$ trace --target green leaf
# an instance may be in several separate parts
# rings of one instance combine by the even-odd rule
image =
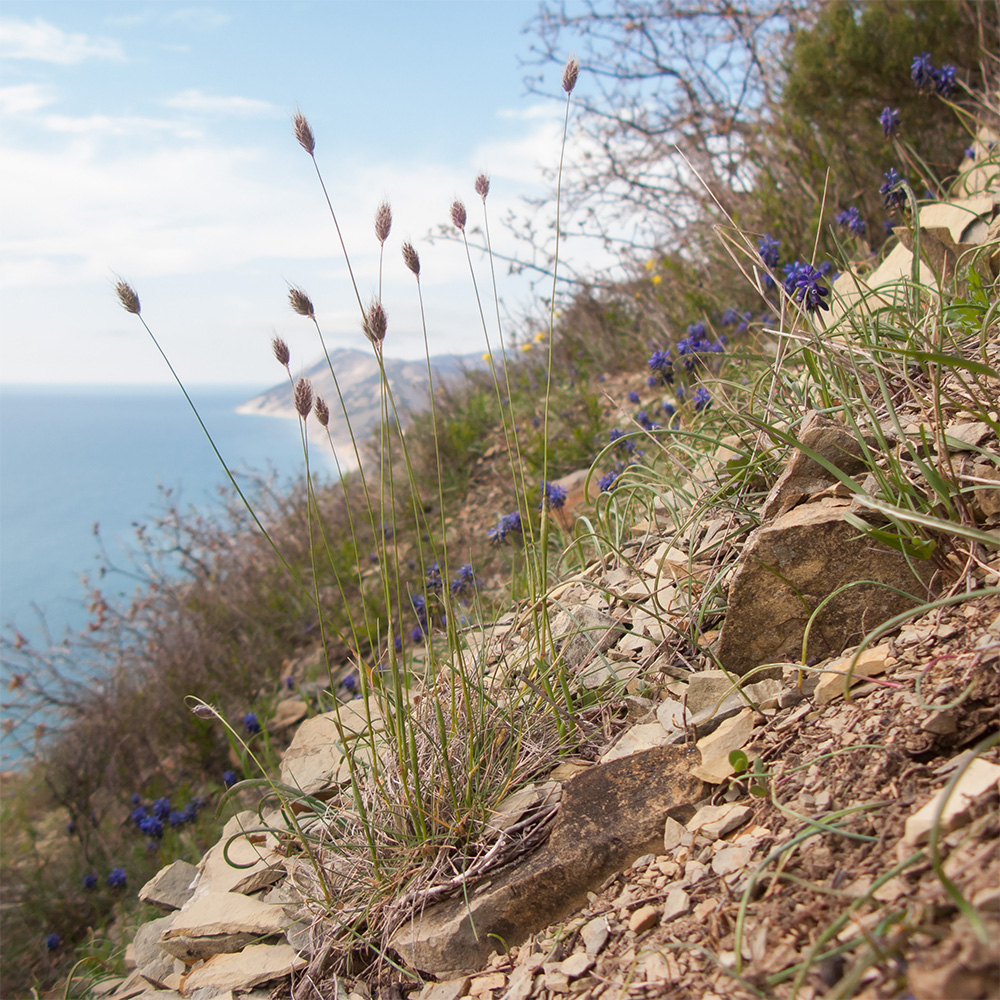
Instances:
[[[748,770],[749,764],[749,759],[744,751],[737,749],[730,752],[728,759],[731,766],[736,774],[741,774]]]
[[[924,560],[932,558],[938,544],[933,540],[925,539],[912,535],[905,535],[885,529],[869,527],[866,533],[871,537],[894,549],[914,558]]]

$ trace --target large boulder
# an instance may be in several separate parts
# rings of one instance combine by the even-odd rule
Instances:
[[[804,631],[821,602],[831,597],[812,621],[806,655],[809,662],[835,655],[890,618],[926,599],[932,567],[927,561],[914,560],[862,533],[845,519],[851,505],[848,499],[826,498],[796,507],[756,530],[747,542],[729,590],[728,609],[719,641],[718,656],[724,668],[740,675],[762,664],[790,661],[801,662]],[[876,582],[849,586],[862,580]]]

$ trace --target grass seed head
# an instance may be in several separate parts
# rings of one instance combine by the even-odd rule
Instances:
[[[375,219],[375,231],[380,244],[384,244],[388,237],[391,229],[392,219],[390,206],[388,201],[382,201],[376,210]]]
[[[562,87],[567,94],[571,93],[575,86],[577,81],[579,70],[579,63],[575,57],[570,57],[565,66],[562,77]]]
[[[304,419],[308,416],[312,408],[313,402],[313,394],[311,384],[309,380],[305,378],[300,378],[296,384],[294,390],[294,404],[296,409],[300,416]]]
[[[420,271],[420,264],[419,255],[411,243],[408,242],[403,244],[402,251],[404,262],[409,270],[416,276],[419,277]]]
[[[475,180],[475,189],[477,193],[485,201],[489,191],[490,183],[488,176],[484,173],[480,173]]]
[[[138,315],[140,312],[140,304],[139,299],[135,291],[127,282],[121,280],[116,283],[116,293],[121,304],[129,313]]]
[[[314,307],[311,301],[304,291],[293,286],[289,291],[289,301],[293,311],[300,315],[313,319],[315,319]]]
[[[290,360],[290,352],[287,344],[282,338],[275,336],[272,340],[272,350],[277,361],[282,365],[288,367]]]
[[[317,419],[321,426],[327,427],[330,419],[330,412],[328,406],[322,397],[317,396],[315,400],[314,411]]]
[[[467,219],[466,209],[464,205],[461,201],[456,199],[453,203],[451,209],[451,217],[454,225],[460,230],[464,232]]]
[[[380,301],[376,300],[372,301],[367,311],[364,322],[364,331],[369,340],[376,345],[381,344],[385,337],[387,329],[387,315]]]
[[[309,124],[304,115],[298,112],[293,117],[294,130],[296,138],[300,145],[312,156],[315,148],[315,141],[313,133]]]

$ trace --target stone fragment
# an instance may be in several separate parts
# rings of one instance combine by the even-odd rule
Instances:
[[[629,930],[637,934],[641,934],[648,930],[657,924],[660,920],[662,911],[658,906],[652,904],[648,904],[639,908],[631,914],[628,923]]]
[[[610,935],[607,919],[603,916],[598,916],[590,920],[581,928],[580,933],[586,954],[590,956],[597,956],[606,945]]]
[[[349,779],[349,770],[344,753],[344,742],[355,742],[368,734],[368,722],[363,698],[339,707],[339,723],[337,712],[330,712],[308,719],[300,725],[282,760],[280,771],[280,781],[310,796],[327,792]],[[376,702],[370,699],[368,704],[376,732],[384,728]],[[370,748],[365,744],[362,757],[370,760]]]
[[[133,939],[136,968],[147,981],[157,987],[163,987],[167,977],[180,970],[175,968],[176,958],[164,951],[160,945],[160,938],[170,927],[176,915],[172,913],[167,916],[152,920],[139,927]]]
[[[947,787],[943,788],[927,803],[906,820],[903,842],[908,845],[919,846],[927,841],[934,824],[935,817],[944,802],[939,829],[942,835],[954,830],[968,822],[968,806],[1000,780],[1000,766],[981,759],[975,759],[965,770],[951,794],[945,802]]]
[[[165,930],[160,939],[162,949],[188,963],[224,952],[236,952],[255,939],[280,935],[290,922],[282,907],[264,903],[239,893],[213,892],[188,904],[186,908],[173,915],[171,926]]]
[[[217,954],[188,974],[184,981],[184,995],[189,997],[198,989],[208,987],[220,990],[246,991],[257,985],[286,977],[308,965],[306,960],[298,956],[293,948],[286,944],[273,945],[259,944],[246,946],[241,952],[234,954]]]
[[[594,958],[587,954],[583,953],[577,952],[562,961],[559,965],[559,970],[571,980],[581,977],[594,967],[595,963]]]
[[[510,945],[519,944],[527,935],[560,918],[614,872],[622,871],[635,858],[658,849],[667,815],[688,819],[702,793],[702,783],[690,773],[699,758],[696,752],[678,747],[657,747],[611,762],[592,766],[563,784],[563,798],[548,841],[512,872],[502,874],[467,900],[448,900],[417,913],[394,933],[390,944],[412,968],[428,972],[480,970],[498,938]]]
[[[675,957],[670,953],[653,952],[644,958],[643,969],[644,977],[647,983],[664,984],[670,984],[680,978],[680,968]]]
[[[814,702],[818,705],[824,705],[844,695],[846,677],[854,660],[854,656],[846,656],[823,666],[813,696]],[[866,677],[876,676],[884,672],[886,660],[891,651],[888,643],[877,647],[865,650],[858,656],[852,671],[852,684]]]
[[[468,976],[456,978],[435,983],[427,983],[417,995],[417,1000],[457,1000],[467,994],[470,981]]]
[[[198,875],[198,869],[194,865],[182,860],[177,860],[161,870],[139,890],[138,896],[140,900],[156,907],[165,913],[179,909],[190,899],[194,892],[193,884]]]
[[[543,984],[545,989],[552,993],[567,993],[569,990],[569,982],[568,977],[557,969],[546,969],[543,975]]]
[[[668,817],[665,824],[663,847],[665,853],[669,853],[677,847],[683,845],[690,846],[693,839],[692,835],[688,832],[685,826],[672,817]]]
[[[467,988],[468,994],[472,996],[480,996],[491,993],[491,991],[502,988],[506,982],[506,976],[502,973],[497,972],[475,977],[471,980]]]
[[[753,847],[748,844],[735,844],[722,848],[713,855],[711,866],[716,875],[726,875],[732,872],[746,869],[753,854]]]
[[[685,826],[691,833],[699,833],[713,840],[721,838],[747,821],[752,814],[750,807],[737,803],[726,803],[719,805],[708,805],[700,808]]]
[[[562,655],[565,666],[572,671],[577,671],[588,659],[591,665],[600,660],[600,653],[614,646],[627,631],[615,619],[605,612],[583,605],[578,605],[570,609],[559,613],[551,623],[552,637],[558,643],[562,640]]]
[[[807,657],[836,655],[881,623],[927,598],[927,585],[914,576],[911,564],[929,580],[934,569],[929,560],[908,561],[903,554],[868,536],[846,521],[850,500],[826,498],[796,507],[755,531],[745,545],[729,590],[728,609],[719,640],[718,654],[724,668],[743,675],[758,665],[800,659],[805,628],[811,622]],[[874,584],[847,586],[861,580],[873,580]]]
[[[260,825],[255,813],[247,811],[231,818],[224,827],[221,838],[204,856],[198,866],[200,875],[191,897],[194,901],[209,894],[230,892],[248,894],[274,883],[285,874],[285,856],[277,852],[278,842],[272,833],[253,832]],[[244,836],[237,836],[243,831],[247,831]]]
[[[291,727],[305,718],[308,713],[308,704],[300,700],[289,699],[279,703],[268,722],[268,729],[272,732],[280,732]]]
[[[843,424],[815,411],[810,411],[805,416],[796,435],[798,442],[818,454],[847,475],[854,475],[864,470],[863,447],[854,434]],[[761,512],[761,520],[766,523],[813,494],[821,491],[837,481],[832,473],[798,448],[793,454],[764,502]]]
[[[948,448],[954,451],[972,451],[993,435],[993,431],[989,424],[981,421],[951,423],[945,430],[945,442]]]
[[[510,974],[507,991],[501,995],[503,1000],[527,1000],[534,993],[535,968],[529,965],[520,965]],[[445,998],[445,1000],[452,1000],[452,998]]]
[[[745,708],[739,715],[727,720],[713,733],[699,740],[697,746],[702,758],[702,763],[692,771],[694,776],[713,784],[720,784],[734,772],[729,760],[730,751],[743,748],[753,732],[753,711]]]
[[[994,465],[986,463],[981,463],[974,466],[972,473],[978,480],[992,481],[995,485],[980,486],[974,490],[974,497],[984,517],[990,517],[1000,514],[1000,470]]]
[[[673,888],[668,891],[664,904],[663,914],[660,922],[665,923],[687,913],[690,908],[690,898],[688,893],[684,889],[678,888]]]
[[[600,757],[600,762],[605,763],[619,759],[650,748],[660,746],[668,742],[671,736],[658,721],[652,723],[635,725],[628,729],[609,751]]]

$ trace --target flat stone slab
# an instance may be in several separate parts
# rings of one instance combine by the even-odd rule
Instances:
[[[346,743],[367,735],[369,728],[363,698],[340,706],[339,713],[330,712],[305,720],[299,727],[282,760],[280,771],[280,781],[310,796],[334,789],[349,779],[350,775],[344,748]],[[372,727],[377,731],[384,727],[374,700],[370,699],[369,704],[372,715]]]
[[[305,967],[308,963],[305,958],[300,958],[292,947],[286,944],[272,945],[249,945],[237,954],[218,954],[187,975],[183,983],[184,996],[191,996],[197,989],[212,988],[219,992],[226,990],[246,991],[262,983],[283,978]]]
[[[480,970],[499,940],[513,946],[568,912],[609,875],[622,869],[637,858],[660,849],[665,821],[669,815],[686,822],[703,792],[703,783],[690,773],[701,762],[697,750],[663,745],[589,768],[564,783],[560,808],[548,841],[515,869],[482,886],[468,899],[450,899],[415,915],[395,932],[390,944],[412,968],[431,973],[470,972]]]
[[[139,890],[138,896],[141,901],[151,904],[165,913],[180,909],[189,901],[194,892],[194,883],[198,876],[198,867],[182,860],[178,860],[161,870]]]
[[[165,930],[160,939],[160,945],[163,950],[189,964],[198,959],[211,957],[220,953],[239,951],[255,939],[278,936],[290,922],[282,906],[264,903],[239,893],[221,892],[211,893],[193,902],[185,909],[173,915],[171,926]]]

